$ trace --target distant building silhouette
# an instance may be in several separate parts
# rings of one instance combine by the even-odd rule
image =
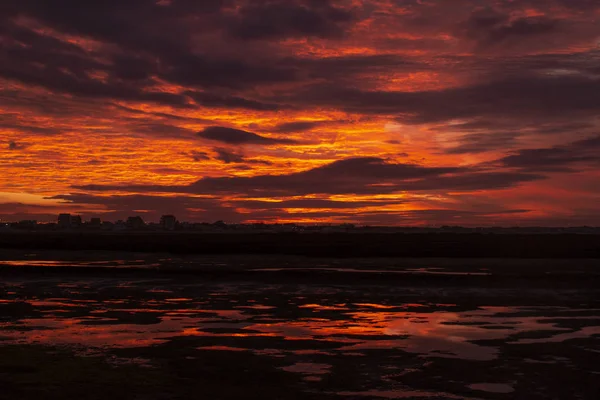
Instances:
[[[77,215],[72,215],[68,213],[62,213],[64,214],[59,214],[57,224],[60,229],[77,228],[82,226],[82,220],[81,216]]]
[[[114,223],[113,230],[118,231],[122,231],[127,229],[127,226],[125,222],[121,220],[118,220]]]
[[[177,224],[177,220],[175,216],[173,215],[163,215],[160,219],[160,225],[163,229],[168,230],[175,230]]]
[[[82,224],[82,220],[81,216],[75,215],[77,216],[71,216],[70,221],[70,226],[76,228],[81,226]]]
[[[143,229],[146,225],[143,219],[139,216],[134,216],[128,218],[125,224],[128,229],[136,230]]]
[[[14,227],[18,229],[35,229],[37,225],[37,221],[35,220],[22,220],[14,224]]]
[[[65,213],[61,214],[59,214],[58,219],[58,227],[61,228],[70,228],[71,226],[71,214]]]

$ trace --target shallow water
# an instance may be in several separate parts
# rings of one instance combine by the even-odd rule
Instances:
[[[153,279],[51,276],[28,276],[4,279],[0,285],[0,346],[15,344],[70,348],[81,356],[100,355],[119,362],[133,362],[148,368],[163,368],[165,358],[170,362],[201,361],[211,354],[227,356],[251,369],[258,358],[275,369],[298,379],[297,390],[307,393],[322,393],[341,398],[489,398],[513,398],[518,395],[530,398],[552,398],[565,389],[571,398],[587,398],[598,391],[597,376],[600,370],[600,298],[595,290],[455,288],[417,288],[394,285],[343,285],[269,284],[256,282],[206,283],[180,279]],[[569,380],[573,386],[567,390],[554,377]]]

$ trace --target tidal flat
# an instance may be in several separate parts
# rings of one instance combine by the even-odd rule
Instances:
[[[93,255],[41,251],[33,253],[6,253],[0,271],[0,399],[107,399],[178,399],[201,398],[226,399],[252,398],[261,399],[515,399],[591,399],[600,398],[600,294],[594,260],[505,260],[385,259],[377,260],[227,257],[182,258],[106,252]]]

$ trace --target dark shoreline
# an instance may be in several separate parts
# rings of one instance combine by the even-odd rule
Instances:
[[[0,267],[0,276],[5,279],[11,277],[19,279],[28,277],[65,279],[116,278],[127,280],[146,279],[172,280],[181,282],[225,283],[259,282],[265,284],[272,284],[347,285],[354,286],[385,285],[414,288],[425,287],[450,288],[515,289],[529,290],[536,289],[552,290],[569,289],[580,291],[596,289],[600,283],[600,275],[566,274],[558,273],[546,276],[534,274],[526,274],[522,276],[506,275],[479,276],[474,274],[454,275],[439,275],[376,273],[350,273],[338,272],[328,273],[314,270],[265,272],[246,271],[166,270],[121,269],[68,267],[51,268],[45,267]]]
[[[428,287],[519,288],[525,290],[536,288],[549,290],[567,288],[579,290],[600,287],[600,258],[468,258],[448,257],[442,258],[410,257],[358,257],[352,258],[314,257],[274,254],[211,254],[207,255],[89,250],[0,249],[0,277],[9,278],[45,277],[50,279],[77,278],[85,280],[92,278],[146,279],[175,280],[181,282],[228,282],[232,283],[251,282],[286,284],[368,285],[372,284],[402,287]]]
[[[500,258],[600,258],[600,235],[572,234],[501,234],[409,233],[276,233],[272,234],[250,233],[229,233],[225,234],[144,232],[105,233],[101,232],[2,232],[0,236],[0,249],[45,249],[66,251],[77,250],[89,250],[208,255],[213,254],[248,255],[289,255],[315,257],[355,258],[396,257]]]

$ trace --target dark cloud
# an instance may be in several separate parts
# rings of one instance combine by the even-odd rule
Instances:
[[[235,96],[221,95],[208,92],[197,92],[189,91],[191,92],[186,92],[198,105],[203,107],[237,109],[244,109],[260,111],[276,111],[285,107],[274,103],[265,103],[241,97]]]
[[[588,131],[592,129],[596,129],[595,125],[591,123],[576,122],[567,123],[544,125],[534,127],[533,132],[541,134],[562,134],[566,133],[571,134]]]
[[[558,0],[558,3],[562,6],[566,8],[581,11],[592,11],[600,9],[600,6],[596,0]],[[537,0],[537,2],[540,6],[544,4],[543,0]]]
[[[216,159],[222,161],[222,162],[227,164],[234,163],[243,163],[244,161],[244,157],[243,155],[234,153],[222,148],[215,148],[214,150],[217,154]]]
[[[172,113],[159,112],[155,111],[146,111],[133,108],[125,106],[118,104],[113,103],[109,105],[112,112],[115,110],[121,110],[134,115],[140,115],[144,116],[149,119],[156,119],[165,120],[172,124],[178,122],[184,122],[196,124],[206,124],[214,121],[213,120],[198,118],[199,117],[177,115]]]
[[[320,57],[289,57],[280,61],[281,65],[296,69],[303,72],[305,79],[316,80],[333,84],[355,87],[371,88],[379,76],[385,76],[389,74],[407,74],[433,70],[431,65],[416,57],[404,56],[389,54],[379,54],[369,55],[360,54],[351,55]]]
[[[30,145],[26,143],[22,143],[14,141],[9,141],[8,144],[8,150],[21,150],[26,148]]]
[[[212,149],[217,153],[216,159],[224,163],[229,164],[254,164],[271,165],[271,162],[264,160],[248,159],[242,154],[235,153],[223,148],[216,148]]]
[[[192,40],[202,23],[190,24],[189,17],[193,11],[198,19],[207,11],[214,12],[220,8],[221,2],[212,2],[219,7],[198,7],[186,2],[176,2],[171,6],[163,7],[147,1],[134,0],[125,6],[108,0],[105,4],[95,3],[82,7],[82,2],[64,1],[49,8],[47,2],[41,0],[17,1],[7,0],[15,15],[32,17],[61,32],[93,38],[105,44],[100,52],[96,53],[79,46],[13,23],[8,19],[0,20],[0,34],[4,38],[0,47],[0,76],[74,95],[145,102],[156,102],[179,107],[188,106],[188,98],[179,94],[153,91],[148,88],[157,83],[156,78],[187,86],[239,88],[258,84],[297,80],[297,69],[251,62],[239,56],[211,55],[194,51]],[[224,97],[198,94],[198,102],[203,105],[223,103],[242,108],[273,109],[278,107],[272,104],[262,104],[236,96]],[[89,75],[102,72],[106,77],[100,81]]]
[[[496,119],[524,120],[560,118],[564,115],[587,117],[595,116],[600,110],[600,80],[591,79],[581,76],[524,76],[509,79],[435,91],[410,92],[392,91],[365,91],[346,87],[319,85],[293,95],[295,101],[303,104],[344,109],[349,112],[373,114],[396,115],[402,122],[416,124],[446,121],[456,119],[487,118]]]
[[[177,126],[176,125],[164,124],[156,122],[151,122],[135,120],[135,121],[128,124],[128,126],[133,133],[138,133],[152,135],[171,137],[193,137],[194,132],[188,129]]]
[[[0,74],[10,78],[81,96],[112,97],[126,100],[162,102],[169,105],[187,106],[187,97],[172,93],[155,93],[149,90],[159,79],[191,88],[223,88],[238,90],[279,83],[300,83],[307,78],[352,80],[352,76],[391,70],[415,70],[427,68],[427,64],[395,55],[359,55],[319,58],[298,58],[284,51],[284,56],[269,55],[274,47],[256,48],[262,55],[257,57],[236,50],[234,45],[230,51],[222,51],[238,40],[259,39],[281,39],[298,35],[326,37],[340,35],[353,19],[353,13],[324,1],[251,1],[226,2],[240,7],[222,8],[224,2],[207,2],[214,5],[204,8],[179,0],[166,7],[151,2],[135,0],[124,6],[111,1],[84,7],[75,1],[60,1],[66,11],[59,13],[42,0],[30,0],[23,2],[8,0],[15,14],[34,18],[61,32],[93,38],[105,44],[97,53],[27,28],[13,26],[5,35],[17,41],[11,44],[2,60],[5,65]],[[190,91],[189,95],[202,107],[226,107],[270,111],[280,109],[286,105],[252,99],[236,94],[225,94]],[[217,49],[198,51],[197,38],[214,34],[224,29],[232,35]],[[103,85],[87,76],[92,71],[101,71],[108,76]],[[229,12],[237,9],[235,16]]]
[[[517,168],[529,171],[554,171],[573,172],[580,171],[583,166],[587,165],[596,168],[600,167],[600,136],[594,137],[574,142],[570,144],[548,148],[530,149],[524,149],[516,152],[499,160],[500,164],[506,167]]]
[[[508,133],[476,134],[471,134],[463,136],[459,139],[459,145],[446,150],[444,152],[451,154],[456,154],[477,153],[491,151],[497,151],[500,149],[508,148],[516,144],[516,137],[519,135],[513,131]]]
[[[342,37],[354,18],[352,12],[333,6],[331,1],[310,1],[287,0],[283,1],[255,1],[249,2],[238,10],[237,14],[227,22],[227,29],[232,36],[244,40],[269,39],[279,40],[292,37],[305,37],[338,38]]]
[[[34,63],[23,63],[7,54],[0,54],[0,76],[27,84],[44,87],[50,90],[77,96],[104,99],[117,99],[130,101],[162,103],[175,107],[190,107],[189,101],[186,96],[170,93],[149,90],[133,85],[118,81],[106,82],[89,76],[86,71],[75,71],[71,68],[58,65]]]
[[[27,123],[19,122],[20,121],[9,122],[5,120],[0,115],[0,128],[10,131],[16,131],[24,133],[29,133],[43,135],[53,135],[61,133],[63,129],[55,127],[34,126]]]
[[[162,77],[169,81],[185,86],[209,88],[224,88],[241,90],[245,88],[279,83],[299,81],[300,77],[297,68],[271,64],[250,62],[233,56],[224,58],[211,58],[194,54],[190,52],[179,54],[166,61],[168,64]]]
[[[288,139],[277,139],[264,137],[254,133],[242,130],[224,127],[214,126],[212,127],[208,127],[197,133],[197,136],[203,139],[220,142],[233,145],[252,144],[262,145],[285,144],[294,144],[295,141]]]
[[[5,71],[10,66],[9,62],[36,63],[50,64],[59,67],[67,68],[77,75],[81,75],[84,71],[92,69],[103,69],[108,65],[95,59],[93,55],[77,45],[64,41],[50,35],[18,25],[9,20],[0,21],[0,36],[3,40],[0,50],[0,54],[7,65]]]
[[[432,131],[439,132],[439,137],[443,138],[448,132],[465,133],[457,138],[450,136],[454,146],[443,150],[447,154],[464,154],[497,151],[505,151],[519,147],[521,135],[539,138],[546,135],[552,135],[554,140],[558,137],[571,137],[576,136],[580,137],[596,133],[597,129],[591,117],[590,122],[564,122],[560,120],[555,121],[550,119],[536,123],[524,121],[517,121],[506,119],[502,121],[498,120],[486,120],[476,119],[461,123],[448,123],[431,128]]]
[[[0,36],[3,40],[0,49],[0,76],[32,85],[42,86],[53,91],[79,96],[97,98],[113,98],[144,102],[144,101],[162,103],[178,107],[188,106],[188,100],[185,96],[169,93],[150,90],[139,84],[140,74],[145,73],[147,78],[152,71],[149,62],[143,62],[131,57],[121,57],[114,60],[115,64],[112,66],[107,62],[98,61],[103,55],[91,53],[78,46],[15,24],[9,21],[1,22]],[[95,78],[93,74],[100,72],[107,74],[106,80]]]
[[[185,13],[193,12],[199,15],[213,12],[219,9],[222,2],[209,0],[195,3],[207,4],[205,6],[195,5],[188,1],[175,1],[171,7],[163,7],[153,1],[139,0],[132,0],[125,3],[116,0],[98,1],[90,1],[85,4],[76,0],[58,0],[50,3],[44,0],[7,0],[7,6],[13,9],[14,14],[26,15],[35,18],[52,27],[76,35],[82,35],[140,50],[160,49],[167,50],[168,46],[175,37],[185,38],[186,27],[176,23]]]
[[[150,191],[191,193],[208,195],[237,194],[256,196],[296,196],[314,194],[369,194],[394,193],[404,191],[464,191],[507,188],[525,182],[543,179],[543,175],[517,172],[500,172],[458,167],[427,167],[411,164],[394,164],[378,158],[354,158],[334,162],[311,170],[284,175],[262,175],[250,177],[206,177],[188,186],[117,186],[87,185],[76,189],[96,191],[127,190],[145,192]]]
[[[122,80],[139,82],[149,80],[152,76],[158,72],[158,64],[145,57],[120,54],[118,54],[112,58],[113,66],[112,70],[115,77]]]
[[[482,80],[493,80],[514,79],[520,77],[541,76],[580,75],[587,76],[595,74],[594,69],[598,64],[600,52],[593,48],[587,51],[580,51],[570,50],[558,53],[541,52],[523,55],[511,55],[480,58],[463,59],[459,61],[465,63],[464,68],[473,68],[475,73],[480,74]]]
[[[106,46],[98,53],[48,35],[5,21],[1,33],[7,39],[0,51],[0,74],[4,77],[76,96],[142,102],[154,102],[177,107],[209,107],[273,111],[290,107],[284,95],[266,99],[241,93],[247,88],[282,83],[304,83],[312,79],[321,79],[334,86],[319,85],[316,90],[305,94],[304,106],[311,106],[313,98],[318,105],[345,109],[357,113],[416,113],[416,121],[424,108],[436,110],[440,113],[450,105],[449,114],[477,114],[478,109],[470,103],[460,111],[457,105],[473,97],[481,110],[486,103],[493,109],[503,98],[514,101],[514,93],[507,93],[510,82],[501,81],[436,92],[398,93],[391,92],[356,91],[353,87],[372,87],[377,75],[402,72],[406,73],[434,69],[435,64],[416,57],[385,54],[320,57],[268,56],[267,47],[259,58],[252,58],[245,53],[209,50],[200,52],[192,39],[205,32],[188,21],[191,12],[213,32],[223,29],[249,31],[243,38],[270,36],[284,38],[290,33],[325,35],[338,23],[351,22],[354,14],[329,2],[299,1],[281,1],[235,2],[236,8],[223,7],[228,2],[212,1],[202,7],[179,0],[166,7],[140,0],[129,1],[127,6],[111,1],[84,7],[74,1],[61,1],[66,11],[59,13],[42,0],[8,1],[15,15],[31,16],[61,31],[91,37],[114,46]],[[553,20],[542,17],[508,18],[508,13],[490,10],[478,10],[470,15],[462,27],[464,35],[482,40],[504,41],[510,38],[535,35],[553,27]],[[522,60],[473,59],[469,71],[489,70],[500,64],[504,70],[517,69],[511,79],[536,82],[532,77],[517,74],[528,71]],[[153,90],[160,79],[191,88],[227,89],[231,92],[185,90],[183,94]],[[326,26],[313,22],[304,27],[303,12],[329,22]],[[563,99],[577,95],[577,87],[569,93],[559,93]],[[576,57],[584,61],[586,56],[561,57],[567,65]],[[552,66],[540,59],[534,64],[539,68]],[[479,101],[487,93],[487,97],[497,97],[495,102]],[[93,74],[99,71],[107,76],[102,79],[93,78]],[[319,90],[331,92],[332,99],[327,99]],[[233,9],[237,9],[235,18],[225,16]],[[533,88],[532,97],[539,93],[539,88]],[[567,88],[563,87],[549,92],[559,92]],[[529,109],[536,99],[531,99]]]
[[[209,154],[205,152],[199,151],[191,151],[189,154],[189,155],[194,161],[198,162],[208,160],[212,159],[211,158]]]
[[[556,31],[559,27],[559,21],[555,19],[551,19],[541,16],[539,17],[534,17],[522,18],[510,21],[509,23],[494,27],[494,29],[489,32],[488,39],[490,42],[501,41],[514,37],[518,38],[523,36],[536,35]]]
[[[479,49],[485,50],[491,46],[495,46],[513,40],[522,40],[550,33],[557,33],[560,29],[560,20],[541,16],[518,18],[511,18],[510,15],[501,13],[491,9],[480,9],[472,13],[467,20],[461,26],[462,31],[461,34],[476,41]]]
[[[308,131],[316,128],[327,123],[326,122],[316,121],[313,122],[309,121],[299,121],[297,122],[292,122],[284,123],[277,125],[274,129],[275,132],[282,133],[291,133]]]

